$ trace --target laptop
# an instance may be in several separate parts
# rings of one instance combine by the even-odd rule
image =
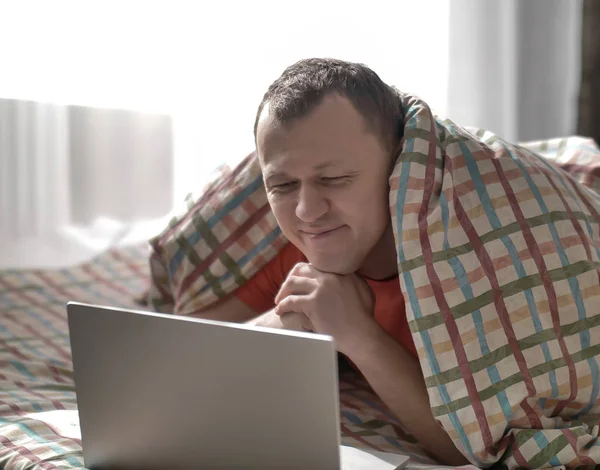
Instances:
[[[337,356],[332,337],[308,333],[279,330],[177,316],[69,302],[67,309],[77,400],[85,466],[91,469],[306,469],[401,468],[409,458],[404,456],[360,450],[340,445]]]

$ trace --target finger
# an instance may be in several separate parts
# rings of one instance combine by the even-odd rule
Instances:
[[[315,277],[316,273],[316,269],[308,263],[301,262],[296,264],[292,269],[288,275],[295,275],[307,277]]]
[[[274,312],[278,315],[283,315],[287,313],[301,313],[306,314],[305,312],[307,305],[309,301],[305,295],[289,295],[282,299],[276,307],[275,306]]]
[[[284,298],[289,295],[309,294],[319,285],[315,279],[294,275],[289,275],[282,285],[278,293],[275,298],[275,304],[277,305]]]
[[[314,332],[314,329],[310,321],[307,316],[301,313],[291,312],[281,316],[281,321],[284,328],[293,330],[302,331]]]

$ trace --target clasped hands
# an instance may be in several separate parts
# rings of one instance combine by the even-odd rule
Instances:
[[[283,327],[289,329],[307,331],[333,336],[338,352],[348,355],[353,344],[365,329],[371,328],[376,324],[373,317],[374,303],[374,295],[364,280],[356,274],[342,275],[322,272],[307,263],[298,263],[290,272],[275,299],[276,308],[272,312],[279,316]]]

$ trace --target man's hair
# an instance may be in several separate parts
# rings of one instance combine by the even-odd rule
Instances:
[[[385,146],[391,151],[396,147],[402,137],[403,125],[401,102],[400,96],[395,88],[384,83],[376,73],[366,66],[362,64],[327,58],[312,58],[299,61],[285,69],[282,75],[270,85],[259,106],[254,127],[254,136],[256,140],[259,120],[265,106],[269,106],[269,111],[278,123],[285,125],[307,115],[319,105],[325,97],[331,94],[337,94],[349,100],[357,111],[362,115],[370,131],[382,139]]]

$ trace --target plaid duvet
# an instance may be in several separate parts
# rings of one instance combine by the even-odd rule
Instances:
[[[65,305],[70,300],[132,308],[137,307],[133,299],[145,289],[147,281],[147,248],[136,247],[107,253],[92,262],[66,269],[49,270],[5,271],[0,273],[0,468],[6,470],[84,468],[80,440],[63,436],[52,427],[36,418],[46,412],[76,409],[76,403]]]
[[[146,291],[148,280],[148,249],[144,246],[112,250],[85,264],[64,269],[15,271],[0,272],[0,470],[48,470],[84,468],[80,439],[44,419],[47,413],[67,413],[77,409],[65,307],[67,301],[75,301],[128,308],[140,308],[135,299]],[[340,381],[341,428],[343,443],[353,446],[400,453],[411,456],[411,466],[429,464],[434,462],[423,454],[415,440],[403,428],[373,393],[365,382],[351,372],[343,374]]]
[[[599,423],[600,283],[600,223],[597,169],[600,151],[593,141],[576,137],[514,146],[488,131],[465,128],[434,116],[427,105],[417,97],[402,94],[405,128],[403,147],[390,180],[390,209],[397,245],[398,266],[410,327],[417,347],[433,413],[460,450],[478,467],[500,463],[510,468],[593,466],[600,463]],[[269,208],[256,157],[252,154],[232,171],[226,170],[200,195],[190,197],[184,211],[152,243],[150,304],[159,311],[190,315],[227,297],[269,261],[286,243]]]

